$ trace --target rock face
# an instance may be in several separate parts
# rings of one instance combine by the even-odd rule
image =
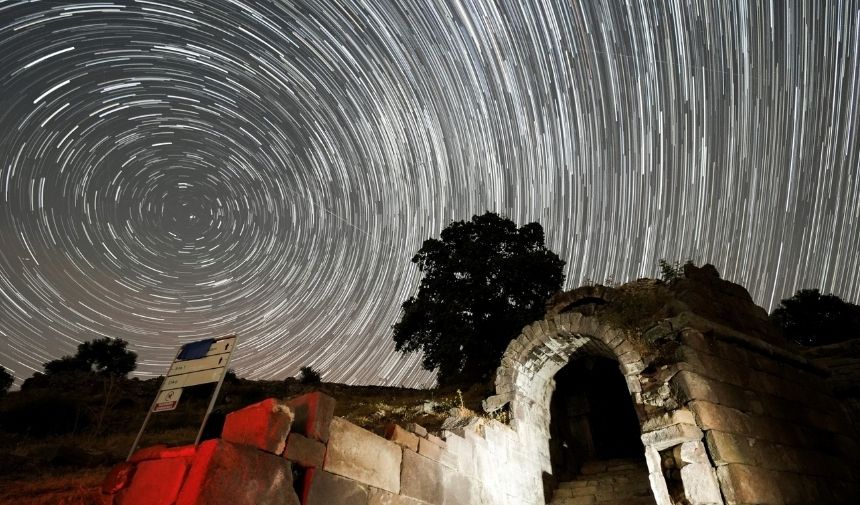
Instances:
[[[239,505],[243,504],[364,505],[524,505],[616,503],[718,505],[860,504],[860,450],[857,432],[845,412],[846,396],[835,399],[831,387],[850,392],[857,363],[844,361],[843,355],[856,347],[815,350],[803,356],[784,343],[743,288],[720,279],[713,266],[685,268],[685,277],[670,285],[647,279],[616,288],[590,286],[554,296],[544,319],[530,324],[508,346],[495,377],[496,394],[484,401],[484,409],[508,423],[459,411],[443,424],[442,433],[429,433],[419,425],[389,427],[384,438],[334,416],[334,400],[317,392],[284,401],[267,400],[227,416],[223,438],[195,447],[143,449],[110,472],[102,488],[106,502],[121,505]],[[571,457],[577,476],[560,486],[555,475],[564,475],[550,456],[560,449],[550,441],[552,416],[566,416],[566,426],[587,438],[607,428],[585,422],[590,406],[577,398],[567,409],[549,408],[557,385],[566,385],[559,371],[570,363],[585,374],[618,368],[619,399],[635,411],[628,417],[637,456],[626,463],[597,462]],[[596,452],[599,445],[586,443],[563,448]],[[830,383],[822,364],[837,369]]]

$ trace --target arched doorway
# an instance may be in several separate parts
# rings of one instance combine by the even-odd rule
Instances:
[[[484,411],[493,412],[505,407],[509,410],[510,424],[523,448],[533,451],[524,455],[537,480],[543,481],[545,502],[553,498],[560,479],[581,476],[585,473],[610,471],[610,465],[588,465],[587,457],[579,456],[581,464],[559,464],[552,455],[553,396],[557,388],[557,374],[570,363],[589,357],[606,358],[599,367],[609,369],[610,362],[622,376],[627,392],[614,395],[613,403],[632,405],[637,415],[637,433],[641,438],[643,455],[634,462],[641,482],[646,478],[650,496],[638,496],[625,502],[639,503],[708,505],[722,503],[714,468],[704,448],[704,435],[690,411],[673,401],[663,371],[647,368],[640,353],[652,353],[648,343],[636,334],[600,319],[593,311],[578,312],[594,303],[590,300],[584,307],[576,302],[584,297],[608,299],[591,290],[587,293],[569,292],[563,309],[571,312],[550,312],[545,319],[532,323],[506,349],[496,376],[496,394],[484,400]],[[586,499],[581,503],[597,503],[595,495],[594,500]],[[622,436],[629,442],[632,434]]]
[[[569,503],[574,497],[581,502],[604,502],[655,505],[651,492],[638,418],[624,378],[619,370],[617,361],[601,356],[578,354],[554,376],[555,389],[550,401],[550,457],[553,479],[546,494],[553,496],[551,503]]]

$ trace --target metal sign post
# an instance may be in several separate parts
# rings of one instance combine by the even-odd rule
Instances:
[[[231,357],[237,341],[236,335],[217,339],[209,339],[184,345],[177,353],[166,376],[162,382],[131,448],[126,461],[130,459],[138,445],[152,414],[156,412],[168,411],[176,408],[183,388],[196,385],[218,382],[211,398],[195,441],[195,447],[199,444],[202,434],[222,386]]]

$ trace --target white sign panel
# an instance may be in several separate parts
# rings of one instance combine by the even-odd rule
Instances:
[[[175,409],[177,405],[183,389],[174,389],[170,390],[160,391],[151,411],[155,412],[159,412],[173,410]]]
[[[186,387],[219,381],[224,370],[224,367],[206,370],[204,370],[167,377],[164,382],[161,391]]]
[[[183,374],[204,370],[216,368],[223,368],[226,364],[229,353],[227,354],[213,355],[198,359],[174,362],[170,368],[168,373],[168,377]]]

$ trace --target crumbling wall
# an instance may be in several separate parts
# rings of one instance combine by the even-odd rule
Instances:
[[[539,456],[539,472],[553,473],[549,456],[550,399],[555,387],[554,374],[578,355],[588,354],[617,360],[639,419],[653,496],[658,504],[765,504],[860,503],[856,432],[825,383],[826,372],[780,342],[778,333],[767,326],[766,313],[754,305],[744,289],[720,279],[713,268],[692,269],[686,279],[673,289],[652,281],[644,281],[616,290],[599,286],[580,289],[555,297],[546,318],[530,325],[507,348],[496,376],[496,394],[485,401],[485,410],[511,409],[511,425],[519,438]]]
[[[698,427],[704,432],[709,458],[717,472],[726,503],[747,504],[859,503],[860,463],[852,427],[838,402],[829,394],[823,372],[805,359],[716,328],[704,332],[688,327],[677,333],[679,344],[675,352],[677,362],[664,369],[675,401],[693,413]]]
[[[268,504],[337,505],[441,505],[543,503],[540,472],[523,471],[522,463],[537,460],[508,425],[484,419],[454,419],[438,437],[418,425],[390,426],[383,438],[334,415],[334,400],[320,393],[314,393],[282,402],[271,398],[227,415],[221,439],[206,441],[198,447],[152,447],[138,450],[129,461],[114,468],[103,484],[104,501],[113,505],[257,505]]]

